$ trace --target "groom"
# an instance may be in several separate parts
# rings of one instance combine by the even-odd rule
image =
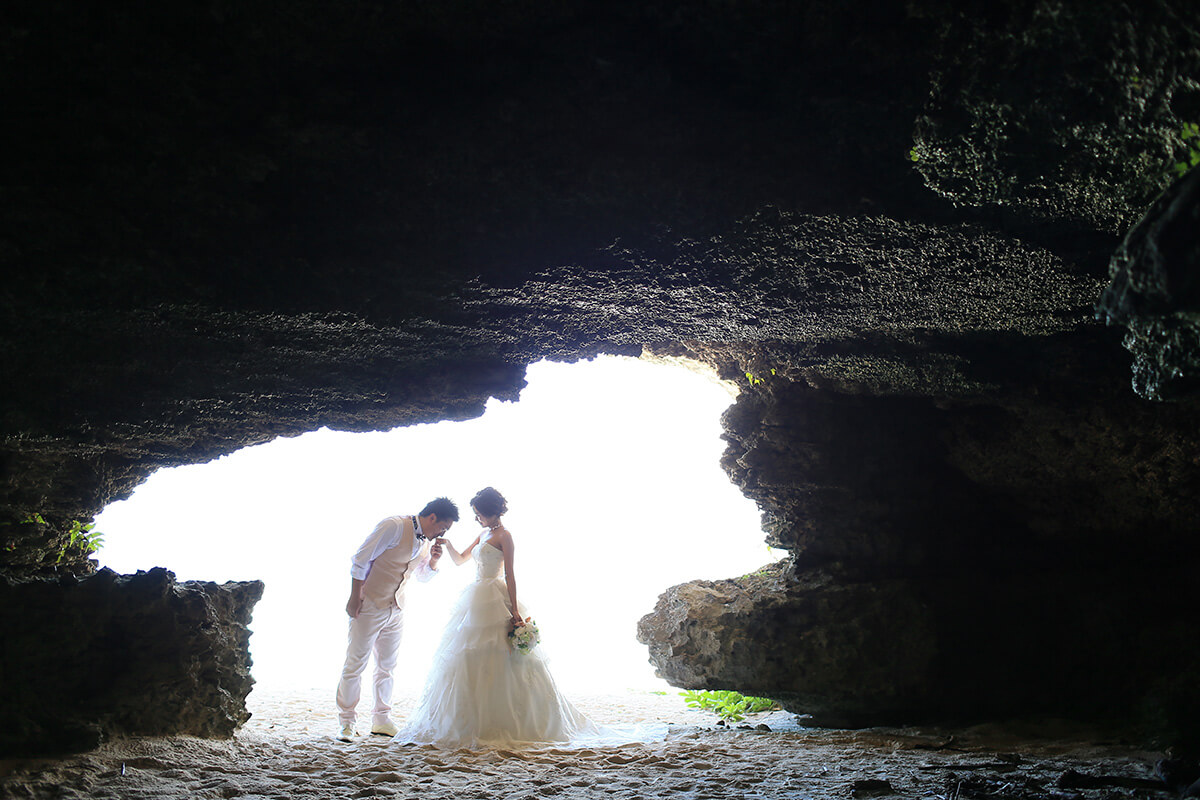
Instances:
[[[362,673],[373,650],[375,660],[374,693],[375,701],[371,733],[392,736],[399,731],[389,717],[394,671],[403,627],[404,591],[408,578],[414,574],[424,583],[435,574],[442,549],[435,539],[444,535],[459,517],[456,505],[447,498],[440,497],[428,503],[418,516],[390,516],[380,522],[354,555],[351,568],[352,586],[346,610],[350,618],[347,652],[336,700],[339,711],[339,740],[352,741],[355,736],[356,707],[360,697]]]

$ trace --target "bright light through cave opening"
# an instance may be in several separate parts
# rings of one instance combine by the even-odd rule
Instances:
[[[782,557],[765,543],[758,510],[721,471],[720,415],[733,400],[733,388],[700,367],[608,356],[574,364],[540,362],[527,368],[528,385],[515,403],[490,400],[482,418],[369,433],[320,431],[247,448],[207,464],[158,471],[127,500],[111,504],[95,521],[106,538],[99,562],[123,574],[165,565],[181,580],[265,580],[266,588],[250,627],[256,685],[273,689],[327,688],[332,698],[344,654],[350,557],[380,518],[416,511],[435,496],[447,495],[459,505],[461,518],[448,536],[461,549],[479,532],[467,502],[480,487],[493,485],[509,498],[506,526],[515,534],[520,597],[539,623],[555,677],[563,687],[594,691],[667,688],[648,665],[646,648],[636,641],[636,624],[666,587],[686,581],[738,576]],[[420,686],[450,605],[474,573],[470,563],[458,568],[447,558],[435,580],[410,586],[399,670]]]

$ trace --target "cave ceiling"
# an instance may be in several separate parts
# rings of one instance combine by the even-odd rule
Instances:
[[[1090,319],[1118,238],[1164,185],[1179,123],[1200,102],[1186,30],[1171,26],[1173,5],[1020,4],[979,16],[942,3],[862,3],[839,10],[820,4],[535,4],[257,3],[168,4],[131,11],[28,1],[9,11],[4,57],[9,78],[4,177],[5,495],[14,510],[89,516],[160,465],[206,460],[241,445],[321,427],[368,429],[478,414],[487,396],[515,397],[523,364],[542,357],[569,359],[681,341],[734,344],[874,392],[967,396],[1023,381],[1019,368],[998,376],[995,364],[1054,336],[1074,337],[1122,370],[1124,357]]]

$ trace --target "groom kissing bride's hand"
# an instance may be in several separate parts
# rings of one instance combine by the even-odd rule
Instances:
[[[476,577],[463,590],[452,609],[432,660],[423,695],[394,740],[399,747],[410,743],[430,743],[449,748],[508,747],[550,742],[568,742],[579,736],[598,736],[601,730],[558,691],[541,650],[534,650],[538,640],[537,628],[517,597],[514,538],[501,521],[508,508],[506,499],[493,487],[485,487],[472,498],[471,507],[482,530],[462,552],[438,533],[434,540],[457,566],[472,558],[476,563]]]
[[[413,576],[422,583],[436,576],[438,561],[443,551],[444,535],[459,517],[457,506],[447,498],[440,497],[429,502],[419,514],[391,516],[381,521],[351,559],[351,591],[346,607],[349,623],[347,653],[336,697],[339,720],[338,740],[352,741],[355,736],[356,707],[360,699],[362,675],[372,654],[376,665],[371,733],[390,736],[399,730],[390,718],[393,678],[403,626],[405,586]]]

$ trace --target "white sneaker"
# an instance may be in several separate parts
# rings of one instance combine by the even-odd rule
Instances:
[[[380,735],[392,737],[399,733],[399,728],[389,719],[385,719],[381,721],[376,722],[372,725],[371,732],[374,735]]]
[[[336,738],[340,741],[347,742],[353,741],[358,735],[352,724],[342,725]]]

